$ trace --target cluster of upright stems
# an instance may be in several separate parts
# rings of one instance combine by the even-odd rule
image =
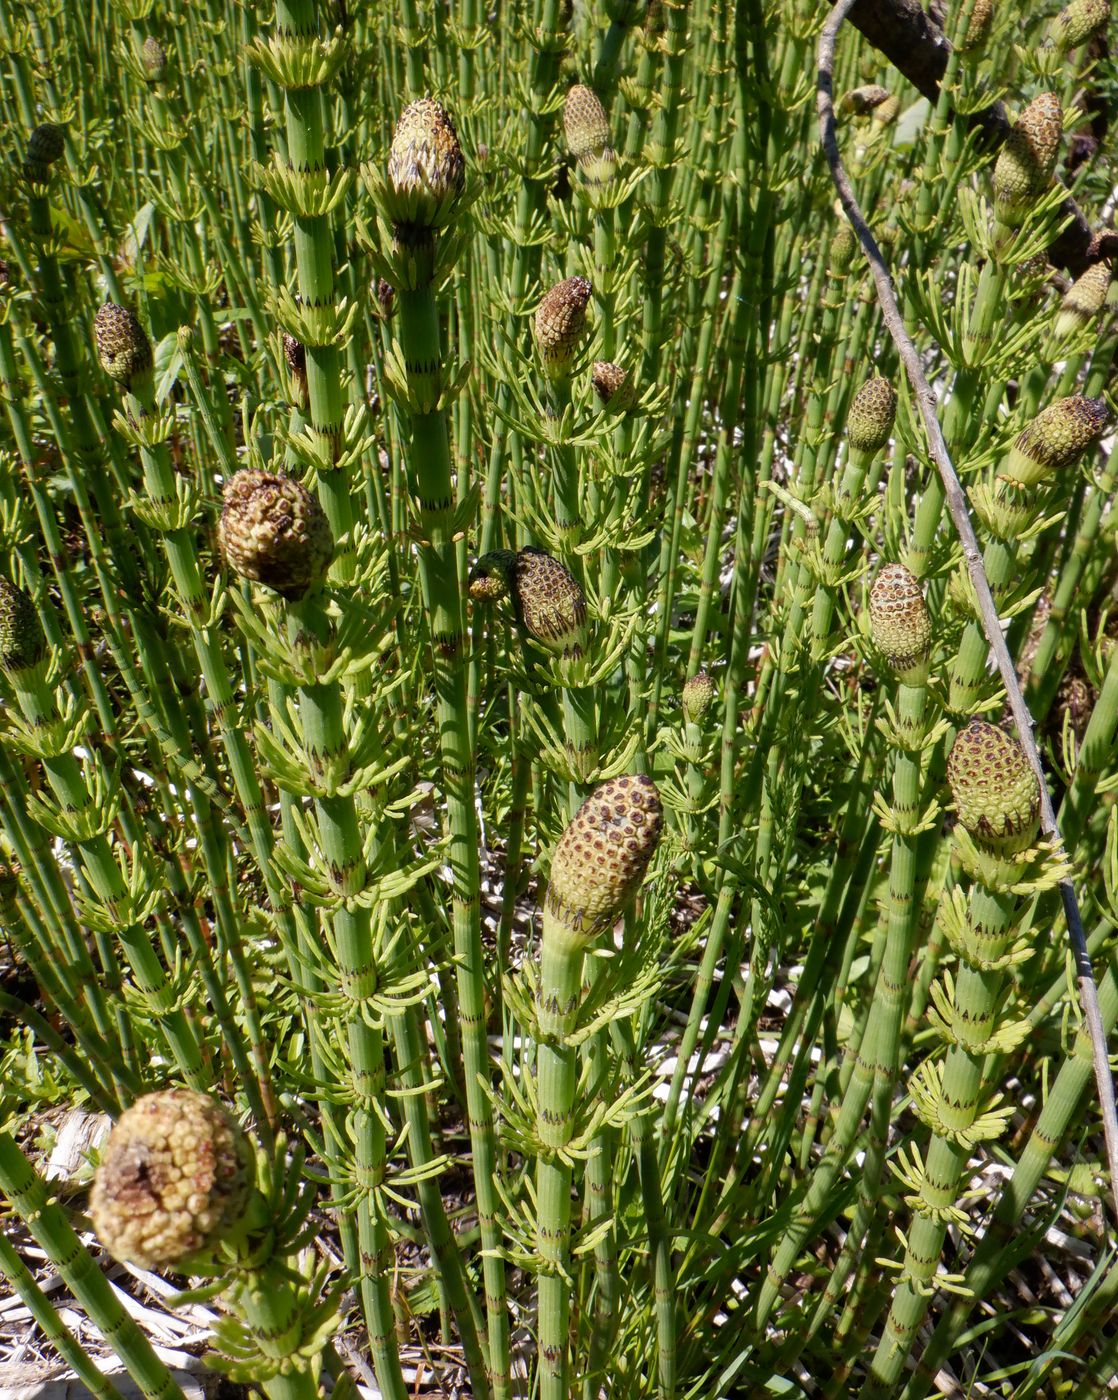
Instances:
[[[133,0],[111,20],[130,92],[127,273],[85,153],[98,139],[88,92],[64,104],[45,61],[44,16],[21,31],[0,14],[0,109],[29,125],[0,282],[0,383],[13,447],[0,452],[1,920],[49,1015],[0,989],[0,1025],[17,1019],[113,1127],[98,1149],[87,1222],[113,1259],[187,1279],[222,1308],[213,1363],[278,1400],[350,1390],[337,1331],[356,1328],[385,1400],[412,1394],[399,1240],[410,1240],[476,1399],[759,1393],[803,1363],[819,1395],[923,1396],[1006,1271],[999,1254],[1077,1119],[1090,1073],[1086,1037],[1026,1062],[1065,994],[1054,886],[1069,866],[1039,831],[1041,784],[1007,718],[967,558],[961,558],[854,239],[809,153],[807,93],[820,14],[798,0],[776,21],[761,3],[574,7],[547,0],[502,37],[472,0],[454,16],[407,2],[327,23],[317,0],[277,0],[272,24],[210,4],[160,26]],[[987,0],[963,0],[934,47],[947,66],[926,112],[848,53],[837,110],[850,168],[939,382],[943,431],[981,535],[981,563],[1049,748],[1065,851],[1103,887],[1091,949],[1112,959],[1118,844],[1097,796],[1113,788],[1118,652],[1110,632],[1110,398],[1113,235],[1097,235],[1047,302],[1045,257],[1067,233],[1059,171],[1070,99],[1110,15],[1105,0],[1075,0],[1017,47],[1017,67],[1035,86],[992,157],[966,134],[1010,27]],[[0,1190],[147,1396],[179,1400],[178,1389],[12,1131],[0,1126]],[[0,1237],[0,1270],[83,1382],[111,1394],[10,1241]],[[191,118],[210,82],[242,96],[250,157]],[[1013,1172],[983,1217],[973,1185],[997,1152]],[[1108,1030],[1118,1019],[1118,968],[1109,965],[1099,998]],[[74,40],[106,61],[99,4]],[[1026,1120],[1006,1086],[1049,1084]],[[339,1239],[340,1268],[315,1253],[322,1218]],[[1095,1385],[1118,1373],[1118,1347],[1103,1345]],[[188,36],[205,32],[216,61],[194,64]],[[461,1167],[470,1181],[460,1210],[445,1186]]]

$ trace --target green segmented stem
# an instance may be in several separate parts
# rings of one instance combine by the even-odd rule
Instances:
[[[99,1400],[122,1400],[121,1393],[108,1377],[97,1367],[74,1335],[64,1324],[46,1294],[42,1291],[6,1236],[0,1232],[0,1271],[28,1309],[36,1325],[91,1394]]]
[[[146,1400],[184,1400],[182,1391],[127,1312],[70,1225],[62,1207],[52,1201],[48,1189],[8,1132],[0,1130],[0,1190],[6,1197],[121,1362]]]
[[[569,1322],[571,1287],[569,1279],[571,1268],[570,1245],[572,1166],[560,1154],[570,1141],[578,1067],[578,1052],[565,1039],[574,1027],[581,994],[585,939],[572,935],[545,905],[537,1009],[540,1038],[537,1059],[537,1132],[541,1145],[536,1167],[537,1247],[541,1261],[539,1284],[539,1380],[541,1400],[570,1400]]]
[[[366,1017],[362,1004],[378,987],[370,908],[350,897],[361,894],[368,880],[363,838],[356,803],[353,795],[323,795],[315,797],[314,806],[322,857],[341,899],[328,915],[332,949],[337,961],[341,989],[351,1007],[344,1019],[348,1063],[356,1106],[352,1120],[353,1170],[357,1192],[357,1218],[360,1249],[359,1287],[379,1385],[390,1400],[402,1400],[406,1393],[395,1343],[393,1316],[386,1269],[389,1240],[380,1192],[386,1176],[386,1134],[380,1103],[385,1087],[383,1031]],[[298,691],[298,707],[307,771],[313,778],[341,764],[348,754],[343,697],[338,682],[303,685]],[[331,629],[317,592],[304,601],[288,603],[287,612],[292,643],[298,647],[312,640],[328,645]]]
[[[936,1374],[954,1348],[968,1318],[979,1299],[989,1296],[1017,1261],[1011,1246],[1022,1218],[1054,1156],[1072,1126],[1074,1116],[1095,1076],[1090,1038],[1084,1025],[1078,1027],[1069,1053],[1057,1073],[997,1205],[992,1222],[978,1242],[964,1278],[968,1294],[955,1296],[937,1323],[935,1331],[903,1391],[903,1400],[921,1400],[933,1384]],[[1118,1020],[1118,969],[1112,956],[1099,985],[1100,1012],[1104,1029],[1109,1036]]]
[[[173,528],[162,533],[171,574],[206,686],[207,702],[228,760],[235,788],[245,814],[253,854],[277,916],[286,923],[290,902],[272,859],[274,836],[246,735],[239,724],[232,684],[216,628],[209,622],[210,594],[202,577],[194,533],[190,528]],[[175,476],[166,443],[140,447],[146,492],[154,504],[165,504],[176,500]],[[126,409],[137,421],[155,415],[153,389],[137,381],[132,392],[125,394]]]
[[[420,581],[434,655],[434,680],[443,785],[447,805],[448,861],[452,876],[452,930],[457,974],[467,1106],[482,1243],[492,1389],[495,1400],[506,1400],[509,1392],[509,1323],[500,1219],[502,1207],[495,1183],[499,1165],[492,1105],[485,1087],[492,1075],[487,1038],[486,984],[480,926],[478,829],[474,798],[474,758],[470,743],[464,627],[457,554],[450,525],[454,494],[446,414],[436,408],[433,412],[408,414],[406,452],[410,487],[418,509],[422,542],[418,548]],[[409,379],[441,374],[442,353],[435,288],[429,282],[414,290],[400,290],[397,295],[397,318],[405,368]]]
[[[174,991],[142,924],[121,919],[116,934],[147,1006],[164,1035],[180,1072],[191,1086],[201,1089],[209,1084],[209,1074],[194,1027],[176,1002]],[[129,908],[129,892],[108,836],[102,832],[74,841],[83,870],[98,899],[109,912]],[[69,752],[41,759],[46,778],[63,811],[95,827],[96,803],[78,760]],[[9,676],[21,713],[32,728],[49,725],[58,717],[53,698],[42,676],[37,671],[20,671]]]
[[[1039,723],[1048,714],[1064,673],[1064,665],[1075,644],[1075,630],[1068,622],[1093,557],[1106,506],[1118,481],[1118,442],[1116,442],[1080,515],[1071,549],[1060,568],[1051,604],[1037,648],[1031,660],[1026,697],[1031,713]]]
[[[318,494],[337,542],[349,536],[353,523],[350,482],[337,463],[343,447],[345,398],[341,383],[342,353],[336,341],[327,344],[305,346],[310,430],[318,442]],[[295,213],[295,255],[300,295],[306,307],[335,310],[334,242],[329,214],[310,218]],[[308,87],[290,87],[284,93],[287,161],[298,170],[312,176],[326,170],[323,104],[326,99],[321,83]],[[311,38],[318,33],[315,0],[276,0],[276,31],[297,38]],[[352,576],[354,561],[350,551],[342,549],[335,558],[331,575],[342,580]]]
[[[1019,904],[1018,897],[976,885],[971,894],[968,917],[973,934],[956,977],[952,1002],[955,1012],[955,1043],[950,1044],[942,1068],[942,1093],[936,1096],[941,1129],[932,1134],[920,1176],[920,1193],[908,1234],[900,1278],[893,1295],[890,1311],[862,1393],[868,1396],[894,1394],[930,1301],[929,1291],[937,1271],[948,1227],[948,1211],[953,1210],[972,1149],[965,1136],[978,1116],[984,1086],[985,1042],[997,1027],[1000,1000],[1005,973],[970,962],[970,955],[987,963],[1001,957],[1018,929],[1014,916]]]
[[[915,837],[905,830],[921,816],[921,763],[911,749],[897,749],[893,777],[892,814],[898,826],[893,835],[889,864],[888,923],[885,952],[872,1004],[882,1003],[882,1011],[873,1026],[873,1036],[865,1035],[859,1056],[873,1063],[873,1083],[868,1145],[860,1173],[858,1206],[840,1253],[811,1322],[811,1336],[825,1324],[858,1260],[858,1254],[875,1219],[886,1153],[892,1103],[901,1049],[901,1028],[906,1008],[911,957],[920,914]],[[926,686],[901,684],[898,689],[897,710],[898,725],[911,741],[926,728]]]

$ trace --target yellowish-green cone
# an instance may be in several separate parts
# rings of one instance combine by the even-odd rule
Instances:
[[[145,1095],[122,1114],[111,1134],[95,1176],[90,1199],[90,1212],[98,1238],[115,1258],[147,1268],[171,1267],[216,1243],[242,1217],[252,1184],[252,1148],[227,1109],[215,1099],[195,1090],[178,1088]]]
[[[1015,226],[1021,222],[1040,196],[1046,192],[1052,177],[1062,137],[1062,113],[1059,99],[1054,93],[1048,92],[1035,97],[1024,109],[1008,136],[996,161],[992,177],[996,215],[1002,223]]]
[[[1073,0],[1049,23],[1048,39],[1061,53],[1077,47],[1110,22],[1110,0]]]
[[[1111,272],[1108,262],[1097,262],[1089,266],[1071,286],[1063,297],[1053,326],[1055,337],[1061,338],[1074,333],[1089,323],[1105,305],[1111,282]]]
[[[1104,431],[1109,420],[1109,411],[1105,401],[1076,394],[1056,401],[1043,410],[1021,431],[999,468],[998,477],[1017,486],[1032,486],[1056,472],[1071,466]]]
[[[906,684],[918,684],[926,680],[932,636],[932,623],[919,581],[903,564],[889,563],[881,568],[871,588],[869,599],[870,628],[872,640],[898,678]]]
[[[713,681],[707,672],[699,671],[685,682],[681,697],[681,702],[685,718],[695,724],[707,713],[715,697],[715,689]]]
[[[865,382],[853,397],[847,416],[847,438],[851,449],[869,454],[875,453],[886,446],[893,430],[897,401],[896,393],[889,381],[879,376]]]
[[[1040,794],[1038,781],[1019,742],[998,726],[973,718],[956,738],[947,762],[947,778],[959,819],[979,847],[1000,858],[1009,859],[1030,847],[1036,838],[1039,820]]]

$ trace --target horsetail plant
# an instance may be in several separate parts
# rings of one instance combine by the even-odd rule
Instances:
[[[1107,817],[1115,780],[1113,317],[1109,6],[790,4],[541,0],[507,24],[481,7],[276,0],[272,7],[29,0],[0,8],[0,115],[10,136],[0,222],[0,1270],[28,1311],[0,1309],[3,1356],[57,1353],[93,1392],[182,1397],[119,1294],[145,1286],[143,1315],[194,1297],[217,1313],[207,1355],[236,1382],[294,1400],[370,1380],[392,1400],[433,1388],[477,1398],[813,1395],[1099,1394],[1112,1382],[1111,1115],[1105,1040],[1117,1023],[1118,824]],[[75,1171],[63,1148],[97,1111],[117,1126]],[[156,1296],[153,1270],[191,1291]]]
[[[1038,782],[1020,746],[999,727],[974,719],[955,737],[946,772],[962,833],[956,833],[960,857],[973,882],[969,897],[951,897],[939,913],[961,965],[956,976],[943,972],[928,1020],[947,1053],[942,1061],[928,1057],[910,1082],[914,1110],[932,1134],[924,1152],[912,1147],[899,1169],[913,1213],[891,1308],[866,1385],[866,1394],[892,1393],[935,1284],[940,1255],[949,1225],[963,1220],[956,1199],[974,1145],[1002,1134],[1008,1114],[997,1098],[984,1105],[991,1086],[984,1082],[983,1069],[987,1055],[1012,1049],[1027,1032],[1027,1021],[1011,1019],[1000,1000],[1005,973],[1028,952],[1019,945],[1023,906],[1014,886],[1019,885],[1037,834],[1039,807]],[[1051,871],[1041,874],[1051,884]]]
[[[572,1138],[577,1084],[577,1049],[568,1041],[577,1021],[584,957],[589,946],[615,922],[640,885],[659,840],[662,808],[654,783],[645,777],[618,777],[597,787],[580,807],[562,835],[554,853],[544,904],[537,1000],[538,1053],[537,1124],[539,1151],[536,1174],[537,1246],[540,1258],[539,1303],[540,1386],[542,1397],[567,1397],[570,1392],[568,1344],[571,1190],[571,1163],[565,1152]]]

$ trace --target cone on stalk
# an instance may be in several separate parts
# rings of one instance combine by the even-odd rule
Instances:
[[[662,824],[662,806],[656,784],[645,775],[619,776],[600,785],[585,800],[561,836],[554,854],[545,901],[545,911],[562,925],[566,932],[589,940],[616,920],[640,885],[657,846]]]
[[[29,595],[0,575],[0,668],[8,675],[15,675],[36,667],[45,655],[46,643],[37,607]]]
[[[297,600],[324,576],[332,558],[334,543],[328,519],[318,501],[302,484],[290,478],[255,469],[239,471],[226,484],[218,534],[219,547],[228,567],[236,574],[269,587],[287,599]]]
[[[896,393],[889,381],[881,377],[874,377],[864,383],[855,394],[848,411],[846,426],[848,443],[851,450],[872,456],[887,445],[893,430],[897,403]]]
[[[947,779],[960,821],[982,850],[1006,861],[1030,847],[1035,840],[1039,824],[1040,792],[1038,780],[1020,743],[999,726],[973,718],[956,738],[947,761]]]
[[[874,644],[901,681],[907,684],[919,684],[926,680],[932,637],[932,623],[919,580],[901,563],[888,563],[880,569],[871,588],[869,599],[870,632]]]
[[[997,158],[992,177],[996,216],[1000,222],[1013,227],[1020,224],[1036,202],[1047,190],[1053,174],[1062,136],[1062,113],[1059,99],[1053,92],[1041,93],[1026,106],[1008,136]]]
[[[141,323],[131,310],[109,301],[103,304],[95,314],[94,325],[96,348],[99,361],[106,375],[130,391],[142,377],[151,373],[154,361],[150,340]]]
[[[217,1243],[241,1219],[251,1190],[253,1154],[250,1144],[226,1108],[214,1098],[193,1089],[177,1088],[144,1095],[123,1113],[113,1129],[95,1176],[90,1199],[90,1212],[96,1234],[115,1259],[148,1268],[170,1268]]]
[[[536,311],[534,324],[536,344],[544,374],[551,380],[569,379],[587,324],[586,312],[592,291],[591,282],[580,276],[574,276],[557,283],[545,294]]]

